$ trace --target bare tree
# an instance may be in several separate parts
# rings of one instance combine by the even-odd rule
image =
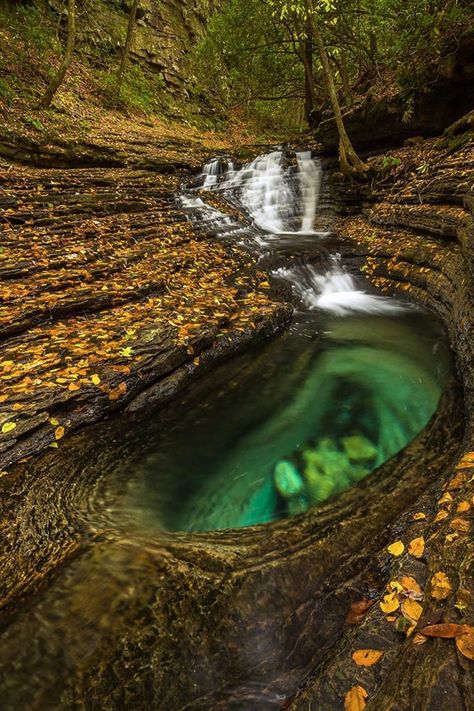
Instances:
[[[117,74],[116,95],[117,99],[119,97],[123,81],[126,65],[130,50],[136,18],[139,0],[133,0],[130,9],[125,43],[119,68]]]
[[[63,60],[55,75],[39,104],[39,108],[46,108],[50,106],[55,95],[61,85],[68,70],[72,62],[75,43],[76,31],[76,11],[75,0],[68,0],[67,9],[68,28],[66,49]]]

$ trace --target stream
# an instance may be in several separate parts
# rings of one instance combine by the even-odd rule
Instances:
[[[325,177],[318,162],[305,152],[291,158],[277,150],[240,167],[226,157],[216,158],[175,198],[198,230],[249,249],[262,266],[271,271],[271,281],[293,301],[295,311],[289,328],[281,335],[219,365],[165,407],[144,416],[138,426],[127,428],[126,414],[119,415],[120,429],[107,420],[83,431],[89,440],[84,510],[77,517],[97,540],[59,570],[48,588],[28,602],[28,608],[7,626],[0,640],[0,665],[3,669],[5,708],[83,708],[82,698],[90,699],[89,708],[126,708],[146,677],[145,697],[155,699],[163,686],[174,699],[174,658],[185,664],[189,641],[189,682],[196,694],[205,677],[199,662],[209,651],[198,651],[202,628],[197,628],[191,641],[182,620],[202,619],[202,612],[181,605],[180,584],[204,596],[206,611],[214,599],[213,556],[240,555],[238,547],[202,532],[253,526],[300,515],[321,504],[330,505],[343,490],[365,486],[378,472],[380,465],[405,447],[422,430],[434,414],[452,368],[446,336],[435,318],[411,304],[376,292],[364,278],[356,262],[344,260],[340,242],[318,220],[318,200]],[[264,631],[268,620],[280,618],[280,610],[268,613],[269,597],[279,597],[262,576],[244,623],[255,614],[258,639],[249,637],[247,647],[231,646],[236,677],[245,687],[269,682],[264,672],[260,681],[259,665],[274,653],[280,655],[280,641]],[[278,708],[301,675],[300,662],[270,697],[269,708]],[[102,706],[103,696],[95,697],[95,677],[105,664],[106,685],[118,706]],[[200,545],[207,551],[209,568],[203,575],[195,554]],[[81,486],[81,460],[71,462],[70,481]],[[212,195],[230,204],[232,216],[210,204]],[[120,679],[130,674],[130,687],[122,688]],[[166,548],[174,541],[177,547],[173,555]],[[216,680],[222,663],[216,662]]]

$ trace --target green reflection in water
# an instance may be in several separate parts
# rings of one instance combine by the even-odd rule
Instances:
[[[135,493],[132,506],[146,523],[174,530],[200,531],[253,525],[300,513],[360,481],[415,437],[435,412],[449,365],[441,334],[425,314],[412,313],[402,317],[362,316],[320,322],[313,315],[294,325],[291,332],[262,349],[221,370],[212,383],[220,389],[201,394],[201,406],[191,408],[147,462],[142,484]]]

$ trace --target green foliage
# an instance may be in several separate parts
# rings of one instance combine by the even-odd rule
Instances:
[[[162,106],[162,97],[164,82],[162,77],[155,74],[151,75],[145,72],[139,64],[130,64],[125,73],[120,95],[119,105],[139,110],[146,114],[150,114]],[[103,94],[110,104],[115,104],[116,84],[117,80],[115,67],[110,71],[99,70],[95,72],[99,92]]]
[[[398,167],[401,163],[400,159],[397,158],[389,155],[385,155],[382,161],[381,167],[383,172],[384,171],[389,171],[393,168]]]

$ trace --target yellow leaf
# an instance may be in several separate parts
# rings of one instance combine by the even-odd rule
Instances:
[[[389,588],[393,591],[398,593],[403,591],[403,585],[399,582],[395,580],[389,582],[388,587]]]
[[[14,430],[17,426],[18,425],[14,422],[5,422],[2,426],[2,433],[5,434],[10,432]]]
[[[451,585],[449,579],[445,573],[440,571],[431,577],[431,594],[433,598],[441,600],[447,598],[452,590]]]
[[[52,426],[57,426],[59,425],[59,421],[55,418],[50,418],[50,420],[49,421]]]
[[[356,685],[349,690],[345,696],[344,705],[345,711],[363,711],[366,706],[366,700],[368,696],[367,692],[362,686]]]
[[[58,444],[57,442],[53,442],[48,445],[51,448],[58,448]]]
[[[425,541],[423,536],[421,536],[412,540],[409,545],[409,553],[416,558],[422,558],[425,548]]]
[[[365,666],[369,667],[377,663],[385,653],[382,651],[370,649],[359,649],[352,654],[352,658],[355,663],[359,666]]]
[[[471,508],[471,504],[467,501],[462,501],[458,504],[457,508],[457,512],[460,513],[462,513],[467,511]]]
[[[403,601],[401,608],[402,613],[405,618],[415,626],[421,616],[423,608],[421,604],[414,600],[408,598]]]
[[[448,516],[448,512],[443,510],[442,510],[440,511],[439,511],[434,520],[434,522],[438,522],[444,519]]]
[[[91,380],[94,385],[99,385],[101,381],[101,380],[98,374],[94,374],[91,376]]]
[[[453,499],[452,495],[448,492],[446,492],[438,501],[437,503],[441,505],[444,504],[451,504],[453,500]]]
[[[398,599],[395,593],[389,593],[383,597],[383,599],[380,603],[380,607],[384,613],[389,614],[393,612],[399,608],[400,604]]]
[[[399,540],[388,546],[388,552],[395,556],[400,556],[404,551],[405,547],[402,541]]]
[[[55,436],[56,440],[57,440],[61,439],[64,435],[65,433],[65,429],[63,426],[59,426],[55,431]]]
[[[426,518],[426,514],[422,512],[418,512],[413,515],[413,519],[416,520],[421,520]]]

